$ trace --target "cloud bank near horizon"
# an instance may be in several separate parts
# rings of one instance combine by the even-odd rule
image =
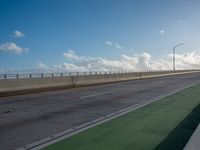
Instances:
[[[125,71],[130,70],[135,71],[156,70],[168,70],[172,69],[172,54],[167,54],[164,58],[156,59],[152,58],[151,54],[144,52],[140,54],[136,54],[132,56],[123,55],[118,59],[113,59],[113,60],[100,57],[94,57],[78,56],[74,51],[70,50],[63,54],[67,61],[73,61],[73,63],[64,63],[58,66],[62,69],[70,70],[70,69],[69,65],[73,65],[74,67],[71,66],[72,70],[76,70],[77,69],[83,71]],[[199,55],[195,52],[185,52],[187,53],[180,54],[176,54],[176,68],[179,69],[195,69],[200,68],[200,55]]]
[[[99,57],[80,56],[76,54],[76,52],[72,50],[67,50],[63,55],[63,56],[66,60],[66,62],[52,66],[49,66],[43,63],[44,62],[39,62],[36,67],[23,69],[24,68],[18,69],[0,69],[1,74],[2,73],[16,73],[22,72],[20,73],[31,72],[77,72],[100,71],[140,71],[161,70],[171,70],[172,68],[172,54],[167,54],[164,58],[156,59],[152,58],[151,54],[144,52],[140,54],[136,54],[132,56],[122,55],[121,55],[119,59],[110,59]],[[199,69],[200,67],[200,55],[195,52],[185,52],[187,53],[180,54],[176,54],[176,68],[180,70],[183,69]]]

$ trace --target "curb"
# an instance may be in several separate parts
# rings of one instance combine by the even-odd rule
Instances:
[[[186,144],[183,150],[199,150],[200,144],[200,124],[199,124],[190,138]]]

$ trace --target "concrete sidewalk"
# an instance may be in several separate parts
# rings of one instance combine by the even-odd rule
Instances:
[[[184,149],[185,150],[200,150],[200,123],[197,128],[189,140]]]

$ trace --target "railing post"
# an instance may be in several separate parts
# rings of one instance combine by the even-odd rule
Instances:
[[[54,73],[52,73],[52,77],[54,77]]]
[[[77,76],[79,76],[79,73],[77,71]]]
[[[19,79],[19,74],[16,74],[16,78]]]
[[[7,77],[5,73],[4,75],[4,79],[7,79]]]
[[[31,73],[29,77],[32,78],[32,74]]]
[[[90,71],[90,76],[92,74]]]
[[[42,74],[41,72],[41,78],[45,77],[44,76],[43,72]]]
[[[61,71],[61,77],[63,77],[63,73]]]

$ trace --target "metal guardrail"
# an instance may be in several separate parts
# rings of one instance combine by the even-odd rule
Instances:
[[[137,73],[153,73],[158,74],[176,72],[193,71],[198,71],[196,70],[183,70],[173,71],[169,70],[161,71],[156,70],[153,70],[149,71],[104,71],[88,72],[76,72],[54,73],[27,73],[11,74],[0,74],[0,80],[3,79],[17,79],[34,78],[40,78],[53,77],[57,77],[74,76],[91,75],[98,75],[115,74],[120,74]]]
[[[23,74],[0,74],[0,79],[17,79],[32,78],[38,78],[53,77],[59,77],[66,76],[70,76],[70,74],[68,73],[29,73],[31,74],[25,73],[21,73]]]

